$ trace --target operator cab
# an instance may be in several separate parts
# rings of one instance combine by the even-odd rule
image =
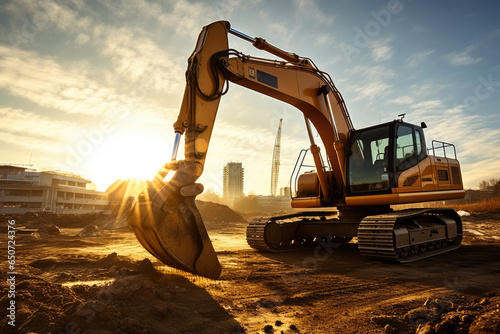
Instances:
[[[426,157],[427,153],[423,131],[424,123],[420,126],[406,123],[401,120],[396,120],[391,122],[359,130],[354,130],[350,135],[347,166],[348,195],[353,196],[359,195],[391,193],[393,188],[397,186],[398,177],[404,171],[416,165]]]

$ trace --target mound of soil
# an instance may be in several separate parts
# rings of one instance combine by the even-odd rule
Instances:
[[[218,304],[207,291],[190,282],[186,277],[175,274],[168,274],[158,271],[148,259],[137,261],[119,257],[116,252],[92,261],[80,261],[76,258],[38,260],[21,269],[28,274],[18,275],[16,303],[18,307],[16,315],[16,333],[79,333],[83,334],[106,333],[203,333],[209,327],[213,333],[235,333],[241,330],[240,326],[228,312]],[[72,278],[94,279],[98,276],[103,283],[90,282],[92,286],[84,281],[63,285],[41,278],[47,274],[62,269],[71,274]],[[0,306],[5,310],[8,306],[9,300],[6,293],[0,300]],[[0,326],[0,333],[9,333],[11,328],[4,320]]]
[[[24,268],[22,271],[28,273],[17,276],[16,293],[15,301],[16,309],[15,325],[16,333],[48,333],[53,331],[60,323],[60,319],[66,317],[67,312],[83,301],[72,289],[61,285],[52,283],[35,275],[39,270]],[[0,332],[5,333],[11,333],[13,328],[5,320],[0,327]],[[7,293],[0,300],[0,306],[3,310],[7,309],[9,303],[12,299],[7,298]]]
[[[200,201],[196,201],[196,205],[201,214],[204,221],[209,222],[219,222],[223,223],[230,222],[242,222],[246,223],[247,220],[237,213],[225,205],[211,202]]]
[[[486,297],[481,299],[474,299],[463,296],[452,296],[452,298],[428,298],[426,302],[420,307],[410,310],[403,316],[385,315],[372,317],[371,321],[383,327],[385,332],[395,334],[404,332],[409,328],[414,328],[416,334],[426,334],[485,333],[500,333],[500,312],[499,307],[500,297],[495,296],[495,292],[489,292],[490,297]]]

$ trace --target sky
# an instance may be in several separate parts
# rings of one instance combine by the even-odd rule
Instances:
[[[425,121],[428,127],[425,131],[427,143],[434,139],[455,144],[462,171],[465,188],[478,188],[479,181],[500,178],[500,40],[499,1],[431,0],[385,0],[360,1],[282,0],[221,0],[217,1],[169,0],[157,1],[3,0],[0,5],[0,163],[32,164],[38,169],[56,169],[77,173],[93,181],[99,190],[104,190],[117,179],[135,176],[147,178],[170,159],[174,136],[172,125],[178,114],[184,89],[187,62],[202,26],[218,20],[229,20],[233,28],[251,36],[258,36],[283,49],[312,59],[321,70],[329,73],[344,98],[355,128],[361,128],[397,119],[399,114],[406,113],[405,121],[416,124]],[[228,161],[242,162],[245,172],[245,194],[270,194],[272,152],[279,120],[283,117],[279,187],[286,187],[300,150],[309,146],[302,114],[296,108],[230,83],[229,92],[221,100],[203,175],[200,179],[207,189],[222,194],[222,169]],[[229,46],[247,54],[276,58],[255,49],[247,42],[230,35]]]

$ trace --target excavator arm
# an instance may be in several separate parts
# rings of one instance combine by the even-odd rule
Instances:
[[[204,27],[199,36],[195,49],[189,58],[186,74],[186,86],[179,115],[174,125],[175,139],[172,160],[164,165],[147,187],[137,198],[129,222],[141,244],[152,254],[166,264],[173,267],[211,278],[219,278],[221,267],[195,203],[195,197],[203,191],[203,186],[196,182],[202,173],[220,100],[227,90],[227,80],[295,106],[303,113],[311,142],[311,147],[320,183],[323,206],[342,200],[346,182],[344,156],[344,148],[347,144],[348,134],[353,128],[342,97],[327,74],[317,69],[311,60],[284,51],[270,44],[262,38],[253,38],[232,29],[228,21],[218,21]],[[250,57],[228,48],[228,33],[251,42],[255,47],[280,57],[281,61]],[[318,146],[314,143],[310,123],[314,125],[322,140],[334,180],[327,179]],[[184,133],[185,139],[184,160],[176,160],[180,138]],[[164,178],[171,171],[176,171],[170,181],[164,183]]]

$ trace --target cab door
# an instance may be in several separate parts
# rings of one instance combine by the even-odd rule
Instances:
[[[393,192],[407,192],[420,191],[422,186],[422,176],[419,164],[426,156],[425,143],[423,140],[423,134],[415,126],[404,123],[399,123],[397,126],[395,138],[395,164],[397,179],[396,185],[398,189],[394,189]]]

